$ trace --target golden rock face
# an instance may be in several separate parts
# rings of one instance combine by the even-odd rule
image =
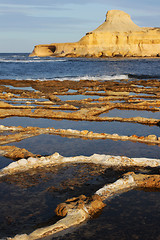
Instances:
[[[160,28],[145,28],[137,26],[131,19],[129,15],[123,11],[117,10],[112,10],[107,12],[106,18],[105,22],[96,29],[88,33],[82,38],[78,42],[72,43],[55,43],[44,45],[39,45],[35,46],[33,51],[29,56],[38,56],[42,57],[46,56],[69,57],[160,57]]]

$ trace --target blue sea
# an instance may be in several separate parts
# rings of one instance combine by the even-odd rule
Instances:
[[[57,205],[69,198],[83,194],[87,195],[92,194],[106,183],[112,182],[121,177],[124,172],[117,172],[116,170],[110,169],[103,172],[97,168],[97,175],[93,174],[94,170],[94,166],[70,165],[60,167],[56,167],[47,172],[37,172],[33,171],[31,174],[25,173],[0,182],[0,239],[4,239],[15,236],[16,234],[29,233],[40,227],[51,225],[57,221],[54,211]],[[121,81],[157,79],[160,81],[160,58],[151,59],[147,58],[142,59],[136,58],[103,58],[99,59],[77,58],[29,57],[29,53],[0,53],[0,79],[27,80],[38,80],[42,81],[51,80],[71,80],[75,81],[84,80],[117,81]],[[160,230],[159,226],[160,218],[160,192],[132,190],[109,201],[101,214],[61,236],[52,239],[59,240],[87,240],[91,239],[108,240],[133,240],[137,239],[142,240],[151,240],[160,239]],[[10,144],[20,148],[24,148],[33,153],[44,155],[50,155],[57,151],[64,156],[73,156],[82,155],[89,156],[93,154],[122,155],[130,157],[137,157],[159,158],[160,154],[160,146],[156,145],[148,145],[143,143],[126,141],[114,141],[109,139],[103,140],[93,140],[77,139],[45,134],[26,139],[19,142],[15,142]],[[132,123],[118,122],[95,122],[45,119],[37,119],[26,117],[9,117],[0,120],[0,125],[13,126],[23,126],[66,128],[81,130],[87,129],[94,132],[118,133],[120,135],[144,135],[154,134],[160,137],[160,128],[157,126],[151,126]],[[145,117],[160,118],[159,112],[135,111],[123,111],[114,109],[105,115],[109,116],[115,116],[128,117],[140,114]],[[9,164],[13,160],[0,156],[0,169]],[[155,173],[159,174],[159,170],[155,169]]]
[[[83,58],[62,58],[46,57],[42,58],[38,57],[29,57],[29,53],[0,53],[0,79],[35,80],[76,80],[74,81],[83,80],[110,80],[133,79],[160,79],[160,58],[150,59],[142,59],[134,58],[130,59],[114,58],[89,59]]]

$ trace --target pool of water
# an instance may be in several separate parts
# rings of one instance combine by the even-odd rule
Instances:
[[[15,87],[11,85],[2,85],[11,89],[18,90],[22,90],[35,91],[35,89],[31,87]]]
[[[151,118],[160,119],[160,111],[147,111],[131,110],[124,110],[118,109],[114,109],[112,110],[111,110],[107,112],[100,115],[102,117],[120,117],[125,118],[138,117]]]
[[[11,160],[11,159],[4,157],[0,155],[0,169],[1,169],[7,166],[14,161]]]
[[[0,219],[0,238],[4,237],[13,236],[18,233],[27,233],[31,232],[37,228],[42,226],[54,224],[58,219],[55,215],[54,211],[57,205],[69,198],[83,194],[89,195],[93,193],[107,182],[111,182],[115,180],[119,173],[109,171],[105,172],[103,168],[98,166],[85,164],[71,165],[67,164],[60,167],[56,166],[45,170],[41,169],[37,171],[34,170],[27,173],[20,173],[16,175],[5,178],[0,182],[0,206],[1,210]]]
[[[105,184],[113,182],[122,176],[123,172],[117,171],[117,172],[111,169],[106,170],[100,167],[90,164],[81,164],[67,165],[51,167],[45,170],[40,168],[38,171],[33,170],[27,173],[21,173],[3,179],[0,183],[0,199],[1,197],[0,206],[1,210],[0,221],[0,238],[11,236],[11,237],[19,233],[29,233],[37,228],[54,224],[59,218],[55,216],[54,210],[58,204],[65,201],[66,199],[83,194],[88,196],[93,194],[94,192]],[[71,229],[66,233],[61,233],[52,238],[58,240],[81,239],[86,240],[90,239],[123,240],[145,239],[150,240],[158,239],[160,232],[159,233],[160,209],[160,193],[150,189],[148,192],[143,190],[133,190],[106,201],[106,206],[100,214],[80,225]]]
[[[69,88],[68,93],[76,93],[78,91],[76,90],[70,89]]]
[[[155,158],[159,158],[160,154],[160,147],[156,145],[149,145],[142,143],[126,141],[114,141],[109,139],[103,140],[87,140],[76,138],[69,138],[53,135],[40,135],[17,142],[8,145],[13,145],[20,148],[25,148],[29,151],[35,154],[50,155],[57,152],[64,156],[75,156],[82,155],[89,156],[95,153],[100,154],[115,155],[119,155],[131,157],[140,157]]]
[[[141,96],[146,96],[147,97],[148,96],[153,97],[151,96],[155,96],[155,94],[145,93],[134,92],[130,92],[129,95],[130,96],[134,95]]]
[[[90,121],[92,122],[86,121],[80,121],[58,120],[46,119],[38,118],[38,119],[26,117],[9,117],[11,118],[0,119],[0,125],[11,126],[20,126],[25,127],[29,126],[46,128],[49,127],[53,127],[57,129],[61,128],[62,129],[66,129],[87,130],[100,133],[108,133],[112,134],[116,133],[120,135],[131,135],[135,134],[139,136],[143,136],[153,134],[160,136],[160,127],[156,126],[152,126],[133,123],[121,122],[98,122]]]
[[[57,95],[62,101],[73,100],[81,100],[90,98],[91,99],[98,99],[99,97],[99,96],[85,95]]]

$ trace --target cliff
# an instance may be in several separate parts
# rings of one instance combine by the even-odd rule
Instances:
[[[43,45],[36,45],[33,51],[29,56],[37,56],[42,57],[46,56],[69,57],[126,57],[160,57],[160,28],[145,28],[137,26],[131,19],[129,15],[123,11],[117,10],[112,10],[107,12],[106,18],[105,22],[96,29],[88,33],[82,38],[78,42],[70,43],[55,43]]]

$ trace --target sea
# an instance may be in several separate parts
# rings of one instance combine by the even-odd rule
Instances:
[[[54,211],[57,205],[69,198],[83,194],[88,195],[92,194],[98,189],[108,182],[113,182],[117,179],[122,176],[122,172],[110,169],[102,172],[102,169],[97,168],[97,175],[93,174],[95,166],[84,166],[75,164],[49,170],[47,173],[42,172],[16,176],[12,180],[0,181],[0,239],[4,239],[15,236],[16,234],[29,233],[38,228],[52,224],[57,221]],[[38,80],[42,81],[51,80],[71,80],[75,81],[84,80],[116,81],[127,80],[125,81],[155,79],[160,81],[160,58],[102,58],[98,59],[94,58],[79,58],[29,57],[29,53],[0,53],[0,79],[27,80]],[[160,230],[159,226],[160,218],[160,192],[150,189],[149,191],[143,190],[133,190],[118,196],[108,201],[106,206],[101,213],[84,223],[60,235],[53,237],[53,239],[62,240],[97,240],[132,240],[136,239],[143,240],[160,240]],[[137,157],[160,158],[160,147],[157,145],[147,145],[143,143],[125,141],[101,140],[91,140],[68,138],[51,135],[42,135],[23,140],[19,142],[8,144],[25,149],[36,154],[49,155],[58,152],[65,157],[81,155],[89,156],[95,153],[99,154],[118,155],[130,157]],[[42,119],[38,119],[23,117],[9,117],[0,120],[0,125],[13,126],[30,126],[43,127],[70,128],[80,130],[86,129],[95,132],[117,133],[120,135],[145,135],[154,134],[160,137],[160,128],[157,126],[150,126],[131,123],[109,122],[94,122]],[[109,116],[120,114],[123,116],[126,114],[134,116],[138,112],[134,111],[127,112],[118,110],[113,110]],[[160,114],[151,112],[139,111],[138,114],[147,117],[160,118]],[[12,160],[0,156],[0,168],[7,166]],[[159,170],[155,169],[155,173],[159,174]],[[19,185],[19,180],[24,183]]]
[[[92,59],[86,58],[65,58],[43,57],[44,58],[36,57],[29,57],[29,53],[0,53],[0,79],[32,80],[72,80],[76,81],[83,80],[99,80],[106,81],[126,79],[160,79],[160,58],[151,59],[145,58],[147,59],[131,58],[133,59],[111,58]]]

